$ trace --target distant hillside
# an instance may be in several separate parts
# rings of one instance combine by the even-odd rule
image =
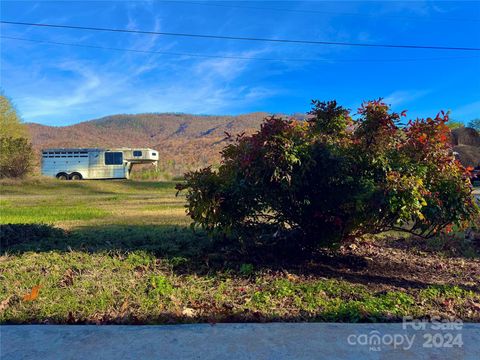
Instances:
[[[32,123],[27,124],[30,131],[34,148],[38,151],[43,148],[57,147],[150,147],[158,150],[163,168],[175,174],[180,174],[187,170],[196,168],[211,164],[218,164],[220,160],[220,152],[225,144],[225,132],[235,135],[243,132],[250,133],[258,129],[264,118],[270,114],[264,113],[252,113],[238,116],[206,116],[183,114],[156,114],[114,115],[69,126],[61,127],[46,126]]]
[[[263,120],[270,114],[260,112],[236,116],[206,116],[183,114],[156,114],[114,115],[69,126],[61,127],[46,126],[32,123],[27,124],[31,133],[33,146],[39,152],[41,148],[58,147],[149,147],[159,150],[161,167],[166,171],[178,175],[182,174],[186,171],[209,165],[220,164],[220,151],[226,145],[225,132],[235,135],[244,132],[248,134],[258,129]],[[458,152],[460,160],[467,166],[480,166],[480,135],[472,128],[459,128],[452,131],[452,142],[454,146],[454,151]],[[306,116],[295,113],[294,118],[300,119]]]

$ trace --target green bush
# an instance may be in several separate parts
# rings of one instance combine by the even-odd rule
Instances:
[[[26,127],[21,121],[15,108],[9,99],[4,95],[0,93],[0,178],[8,177],[13,178],[22,177],[28,174],[31,170],[34,156],[31,144],[28,139],[28,132]]]
[[[466,176],[467,172],[453,157],[450,142],[450,131],[447,125],[448,116],[442,113],[433,118],[410,121],[406,127],[399,126],[400,117],[406,115],[392,112],[386,104],[379,100],[365,103],[359,110],[357,119],[352,118],[349,112],[334,101],[326,102],[313,101],[313,108],[307,121],[288,120],[272,117],[266,119],[258,132],[250,136],[239,136],[223,149],[221,166],[215,171],[208,167],[185,175],[185,182],[177,185],[178,191],[186,191],[188,213],[193,219],[193,225],[202,227],[212,233],[223,233],[246,244],[277,244],[281,241],[297,248],[305,249],[338,245],[350,238],[365,234],[397,229],[428,237],[453,225],[464,226],[479,214],[473,199],[471,185]]]
[[[0,178],[19,178],[23,177],[29,173],[33,166],[33,153],[32,146],[28,139],[24,138],[0,137]]]

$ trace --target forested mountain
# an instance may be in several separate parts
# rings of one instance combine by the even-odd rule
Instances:
[[[178,175],[188,170],[219,163],[221,150],[226,144],[226,132],[233,135],[244,132],[248,134],[258,129],[263,119],[270,114],[260,112],[234,116],[209,116],[171,113],[156,114],[115,115],[59,128],[31,123],[27,124],[30,131],[33,145],[38,153],[41,148],[56,147],[150,147],[159,151],[161,167],[166,171]],[[467,166],[478,166],[480,162],[480,135],[473,129],[461,127],[452,131],[452,140],[455,151],[459,153],[460,160]],[[295,113],[294,118],[304,119],[305,115]]]
[[[220,152],[225,144],[226,132],[233,135],[244,132],[249,134],[259,127],[262,121],[269,114],[260,112],[236,116],[208,116],[170,113],[160,114],[114,115],[69,126],[59,127],[46,126],[32,123],[27,124],[29,128],[34,148],[38,151],[43,148],[54,147],[150,147],[159,151],[160,163],[164,169],[175,174],[180,174],[187,170],[211,164],[218,164],[220,160]]]

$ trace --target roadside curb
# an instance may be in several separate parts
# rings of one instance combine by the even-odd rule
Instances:
[[[274,323],[256,324],[205,324],[150,326],[96,326],[18,325],[4,326],[0,327],[1,343],[0,353],[3,360],[18,359],[188,359],[354,359],[453,359],[475,359],[480,349],[480,324],[461,324],[459,329],[434,329],[432,323],[388,324],[300,323]],[[450,335],[461,337],[462,346],[447,344]],[[429,337],[435,337],[434,342],[429,346]]]

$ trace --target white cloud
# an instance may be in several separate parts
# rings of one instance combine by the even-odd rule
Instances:
[[[396,91],[390,94],[384,98],[384,102],[392,106],[396,106],[406,104],[416,100],[430,93],[430,90],[402,90],[400,91]]]
[[[89,119],[93,110],[97,116],[119,113],[162,112],[222,113],[234,111],[244,106],[275,95],[279,90],[249,84],[241,78],[250,70],[251,60],[221,59],[191,59],[178,63],[178,59],[154,55],[148,56],[128,54],[102,64],[86,60],[70,60],[59,63],[50,64],[49,73],[61,73],[56,82],[53,76],[45,77],[41,72],[37,78],[28,80],[37,82],[40,88],[44,83],[46,91],[38,93],[34,96],[16,97],[19,108],[26,121],[58,124],[63,119],[69,122]],[[239,56],[252,56],[253,52],[238,53]]]
[[[43,96],[19,98],[19,102],[24,104],[22,114],[26,119],[65,113],[65,109],[69,109],[79,105],[84,105],[89,102],[91,94],[93,94],[102,86],[102,82],[100,78],[97,74],[87,67],[73,62],[59,64],[59,69],[74,73],[74,84],[64,84],[64,91],[60,94],[56,93],[49,96]]]

